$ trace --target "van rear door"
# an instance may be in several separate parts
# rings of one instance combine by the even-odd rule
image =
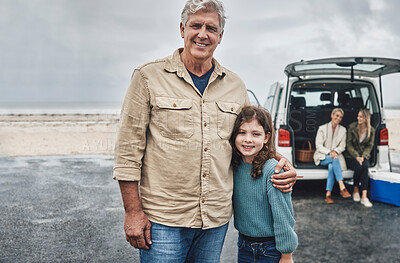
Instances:
[[[338,57],[336,58],[331,58],[303,61],[292,63],[286,66],[285,73],[288,77],[298,77],[308,75],[335,75],[362,76],[374,78],[393,73],[400,73],[400,60],[396,59],[365,57]]]

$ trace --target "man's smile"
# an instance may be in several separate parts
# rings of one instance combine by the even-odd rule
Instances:
[[[199,43],[194,41],[194,42],[197,46],[204,47],[208,46],[208,44]]]

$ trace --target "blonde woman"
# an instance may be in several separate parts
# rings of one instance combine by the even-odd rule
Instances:
[[[343,198],[348,198],[351,196],[344,185],[342,171],[347,169],[342,152],[345,151],[346,143],[346,128],[339,124],[344,116],[344,111],[340,108],[336,108],[332,110],[330,122],[319,127],[316,138],[316,150],[314,154],[314,161],[315,165],[328,166],[328,174],[326,188],[326,194],[325,201],[329,204],[335,203],[331,196],[331,195],[335,180],[338,182],[340,193]]]
[[[353,200],[357,202],[359,201],[366,207],[373,207],[367,196],[367,192],[369,180],[368,171],[370,155],[374,144],[375,131],[370,123],[371,115],[368,109],[361,109],[358,114],[357,121],[349,125],[347,133],[345,158],[346,156],[346,162],[350,169],[354,170],[354,183]],[[360,199],[360,189],[362,194]]]

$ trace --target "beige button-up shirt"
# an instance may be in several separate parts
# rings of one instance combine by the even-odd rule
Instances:
[[[203,95],[196,89],[190,76],[180,58],[181,49],[177,49],[172,56],[142,65],[135,70],[122,107],[120,127],[115,154],[114,179],[125,181],[140,181],[140,196],[143,210],[151,221],[170,226],[208,229],[220,226],[228,222],[232,214],[233,175],[230,163],[232,152],[229,140],[235,120],[242,106],[249,102],[245,86],[241,79],[234,73],[224,68],[213,58],[215,68]]]

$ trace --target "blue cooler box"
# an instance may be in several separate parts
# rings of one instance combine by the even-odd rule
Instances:
[[[370,175],[371,181],[370,179],[371,185],[371,199],[377,201],[394,205],[400,206],[400,174],[396,173],[384,172],[378,172],[380,173]]]

